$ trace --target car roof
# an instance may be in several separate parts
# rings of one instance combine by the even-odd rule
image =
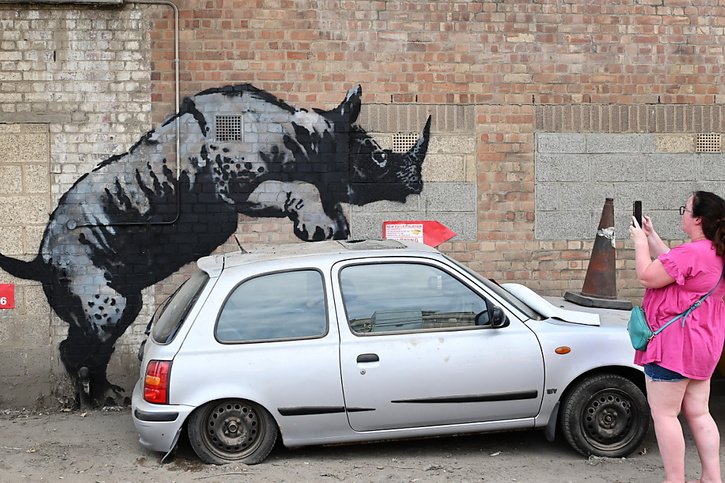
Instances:
[[[344,259],[352,255],[356,256],[378,256],[421,254],[440,253],[436,249],[423,244],[410,241],[365,239],[367,240],[333,240],[313,242],[305,242],[281,244],[258,244],[240,247],[240,251],[202,257],[197,262],[198,267],[211,275],[219,272],[226,268],[257,262],[295,258],[319,256]]]

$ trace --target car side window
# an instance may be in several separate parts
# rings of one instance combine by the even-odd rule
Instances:
[[[474,327],[479,313],[478,326],[489,324],[486,300],[450,274],[434,266],[412,263],[381,263],[347,266],[340,271],[341,291],[349,325],[354,333],[359,334],[417,330]]]
[[[300,338],[320,337],[327,333],[327,316],[323,283],[321,274],[314,270],[301,270],[259,276],[245,281],[236,287],[226,301],[220,313],[215,330],[215,337],[221,342],[245,342]]]

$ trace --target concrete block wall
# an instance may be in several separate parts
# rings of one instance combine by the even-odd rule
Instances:
[[[396,134],[405,133],[413,134],[412,139],[416,139],[428,116],[432,118],[431,129],[432,137],[423,167],[424,190],[421,194],[410,197],[405,204],[386,201],[351,207],[351,236],[358,238],[380,238],[383,234],[383,221],[404,220],[435,220],[441,222],[457,234],[454,240],[475,240],[477,236],[476,223],[475,147],[473,106],[439,106],[433,105],[399,106],[373,105],[363,107],[358,124],[372,134],[383,148],[393,149],[393,138]]]
[[[37,253],[40,238],[44,229],[50,207],[50,140],[48,126],[43,124],[0,124],[0,150],[5,156],[0,168],[0,253],[24,257],[30,253]],[[51,311],[40,284],[3,274],[0,282],[14,285],[14,308],[0,310],[0,362],[0,376],[4,389],[0,395],[0,405],[13,407],[25,404],[29,400],[48,401],[53,388],[51,362],[56,358],[55,349],[48,342],[53,336]]]
[[[593,240],[606,196],[614,198],[617,264],[618,296],[639,301],[644,291],[638,286],[634,273],[633,247],[628,239],[627,225],[633,200],[642,200],[644,211],[652,216],[658,231],[671,246],[681,243],[685,235],[681,230],[678,209],[693,190],[703,189],[724,195],[725,165],[722,134],[725,130],[725,106],[717,105],[696,106],[682,105],[619,105],[537,106],[535,114],[536,230],[537,238],[556,240],[568,239],[570,247],[563,262],[549,261],[567,272],[586,270]]]
[[[537,239],[590,239],[596,232],[605,198],[614,198],[615,230],[619,238],[627,238],[633,200],[642,200],[645,213],[651,215],[661,236],[667,239],[681,239],[684,235],[680,228],[680,217],[678,210],[693,190],[699,189],[718,192],[725,181],[725,153],[695,153],[692,142],[681,145],[680,152],[671,152],[677,147],[668,134],[539,133],[536,137],[536,215],[535,230]],[[682,141],[685,136],[677,135],[673,140]],[[664,153],[659,147],[668,147]]]
[[[126,152],[151,126],[151,65],[149,57],[151,20],[143,6],[101,9],[54,6],[0,5],[0,148],[3,154],[0,173],[0,253],[29,261],[38,254],[42,237],[50,215],[62,195],[83,175],[109,156]],[[68,326],[52,312],[39,282],[15,278],[0,270],[0,283],[15,284],[15,309],[0,310],[0,376],[4,389],[0,395],[0,407],[70,404],[73,395],[58,355],[58,345],[67,336]],[[138,326],[133,327],[117,342],[115,353],[108,376],[129,389],[136,377],[136,353],[143,334],[142,320],[148,320],[153,301],[150,290],[145,296],[149,306],[139,318]]]

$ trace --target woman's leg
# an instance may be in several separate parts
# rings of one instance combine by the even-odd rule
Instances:
[[[702,467],[702,473],[700,481],[704,483],[721,483],[720,456],[720,438],[717,426],[709,411],[710,379],[704,381],[696,380],[691,380],[685,392],[682,405],[682,409],[695,441]]]
[[[680,483],[685,481],[685,443],[682,428],[678,418],[684,396],[689,380],[671,381],[653,381],[647,377],[646,383],[647,395],[655,428],[655,432],[665,472],[665,483]]]

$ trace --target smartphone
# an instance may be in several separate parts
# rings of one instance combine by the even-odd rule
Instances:
[[[642,227],[642,201],[637,200],[639,201],[634,201],[633,206],[633,215],[635,218],[640,227]]]

